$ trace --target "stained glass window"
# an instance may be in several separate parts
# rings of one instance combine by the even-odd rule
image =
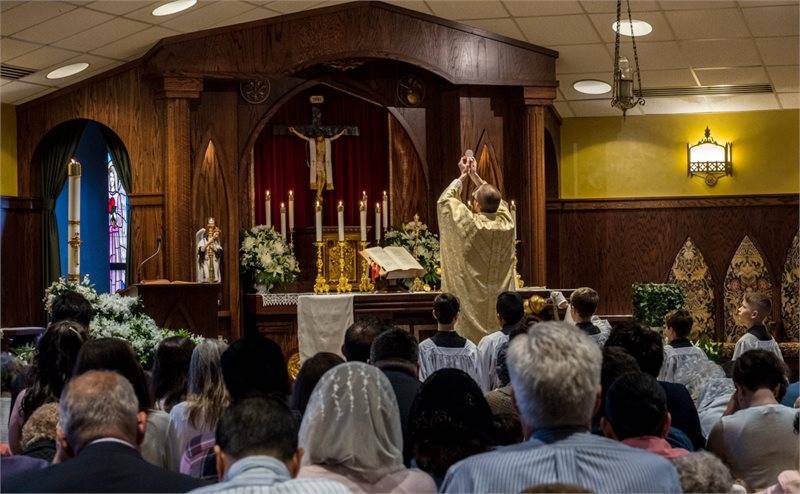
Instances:
[[[110,293],[114,293],[126,287],[125,271],[127,256],[128,239],[127,234],[128,220],[128,199],[127,194],[119,178],[110,154],[107,162],[108,177],[109,258]]]

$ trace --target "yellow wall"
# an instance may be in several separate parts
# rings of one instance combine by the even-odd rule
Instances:
[[[0,128],[1,139],[0,140],[0,195],[5,195],[16,196],[18,193],[17,170],[17,139],[16,116],[16,107],[9,104],[2,104],[0,107],[1,111]]]
[[[561,128],[560,190],[562,199],[677,196],[739,195],[785,193],[798,193],[800,189],[798,168],[800,148],[799,110],[779,110],[709,114],[630,116],[625,120],[617,117],[565,118]],[[701,177],[687,177],[686,143],[694,144],[702,138],[706,126],[710,127],[712,137],[720,143],[732,142],[733,176],[721,178],[714,187],[707,186]]]

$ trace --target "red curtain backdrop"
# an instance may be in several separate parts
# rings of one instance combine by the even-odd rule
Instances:
[[[271,211],[272,225],[276,230],[280,230],[280,202],[288,203],[288,191],[293,189],[295,197],[295,229],[314,226],[314,191],[309,187],[308,142],[293,135],[274,135],[274,125],[311,125],[311,95],[324,95],[324,103],[315,105],[321,109],[323,125],[350,125],[359,127],[359,136],[343,136],[332,142],[332,171],[334,190],[323,192],[323,225],[334,227],[337,223],[336,206],[340,200],[344,201],[346,226],[359,226],[358,206],[363,190],[367,192],[369,201],[367,223],[374,229],[375,216],[374,211],[375,203],[382,200],[382,191],[389,191],[388,118],[386,109],[327,87],[320,87],[298,94],[281,107],[264,128],[255,144],[254,155],[255,209],[256,224],[266,223],[264,195],[266,190],[271,190]]]

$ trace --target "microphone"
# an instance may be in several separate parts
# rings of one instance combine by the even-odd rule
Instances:
[[[141,274],[143,266],[149,261],[155,257],[160,253],[161,245],[162,240],[160,236],[156,238],[157,242],[157,248],[155,252],[140,263],[137,269],[137,279],[141,282],[142,277]]]

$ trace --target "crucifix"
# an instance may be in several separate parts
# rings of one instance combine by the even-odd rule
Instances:
[[[331,142],[345,135],[350,136],[359,136],[359,130],[357,126],[334,125],[321,125],[322,113],[320,108],[312,105],[312,123],[308,125],[287,126],[281,125],[274,126],[274,135],[286,135],[290,133],[306,141],[309,146],[309,156],[308,165],[310,169],[309,181],[311,190],[316,190],[316,200],[322,202],[322,190],[333,190],[331,154]]]

